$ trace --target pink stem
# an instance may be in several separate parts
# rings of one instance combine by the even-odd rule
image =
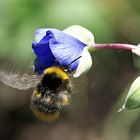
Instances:
[[[108,49],[119,49],[130,50],[140,48],[138,46],[129,44],[122,44],[118,43],[115,43],[111,44],[94,44],[93,47],[97,49],[105,49],[103,48]]]

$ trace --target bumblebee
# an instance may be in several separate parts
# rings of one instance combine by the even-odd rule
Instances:
[[[40,81],[37,85],[35,89],[31,98],[31,107],[33,111],[34,114],[40,119],[46,121],[53,121],[57,119],[58,119],[61,109],[65,106],[69,104],[70,94],[71,96],[71,90],[70,77],[68,73],[61,68],[57,67],[51,67],[45,70],[41,80]]]
[[[69,70],[69,66],[74,62],[78,60],[78,59],[82,57],[80,56],[74,60],[69,64],[66,67],[58,66],[46,68],[41,76],[24,74],[22,75],[14,73],[5,73],[4,71],[0,71],[0,80],[5,84],[13,88],[15,88],[21,90],[26,90],[34,87],[35,88],[31,97],[31,108],[36,117],[41,120],[45,121],[50,122],[54,121],[58,119],[61,111],[65,106],[69,105],[72,90],[71,77],[71,71]]]
[[[68,69],[64,69],[63,67],[50,67],[46,69],[45,69],[43,74],[41,76],[24,74],[23,75],[12,73],[5,73],[4,71],[0,71],[0,80],[5,84],[13,88],[19,89],[22,90],[31,89],[29,88],[35,87],[35,88],[31,97],[31,108],[36,117],[40,119],[41,120],[49,122],[56,120],[59,118],[60,112],[64,106],[68,105],[71,95],[71,75]]]

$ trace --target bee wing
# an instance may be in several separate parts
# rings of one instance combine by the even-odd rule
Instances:
[[[21,74],[17,73],[14,73],[10,72],[12,73],[7,73],[3,71],[0,71],[0,81],[6,85],[11,86],[9,87],[15,88],[21,90],[26,90],[35,86],[39,83],[40,79],[40,77],[36,75]]]

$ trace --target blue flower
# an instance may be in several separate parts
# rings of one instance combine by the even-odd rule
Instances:
[[[48,28],[40,29],[37,30],[35,36],[35,42],[32,43],[32,48],[37,58],[36,59],[34,63],[35,72],[39,73],[37,74],[42,74],[45,69],[52,66],[60,66],[67,67],[69,64],[69,70],[72,71],[76,71],[80,68],[78,68],[81,62],[85,57],[83,57],[85,53],[87,58],[88,55],[90,58],[90,54],[87,55],[87,43],[83,38],[81,42],[81,36],[79,37],[75,34],[77,34],[77,32],[73,33],[74,29],[73,26],[72,26],[63,31],[61,31],[57,29]],[[77,77],[82,74],[78,72],[79,74],[77,75],[76,73],[75,77]],[[84,64],[84,66],[82,67],[84,67],[88,64]],[[92,62],[91,60],[90,64],[91,66],[91,62]],[[82,56],[81,57],[81,58],[78,57]],[[77,37],[74,36],[76,35]]]

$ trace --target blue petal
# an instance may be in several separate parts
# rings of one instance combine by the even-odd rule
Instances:
[[[46,56],[51,59],[54,59],[54,57],[48,45],[48,44],[43,43],[39,44],[34,44],[33,42],[32,46],[33,50],[37,57],[41,58],[45,56]]]
[[[50,32],[49,31],[45,34],[47,35],[45,36],[41,39],[39,43],[32,43],[32,48],[37,57],[41,57],[45,55],[49,55],[53,56],[49,46],[49,40],[52,38],[54,38],[54,35]]]
[[[35,33],[35,42],[38,43],[41,41],[44,36],[48,36],[46,35],[47,31],[49,32],[49,30],[53,29],[51,28],[45,28],[43,29],[37,29]],[[54,35],[52,33],[48,33],[52,35]]]
[[[86,45],[86,44],[83,43],[77,39],[73,37],[72,36],[65,33],[56,29],[53,29],[48,31],[53,33],[55,38],[51,38],[49,41],[49,45],[52,52],[55,57],[59,62],[61,65],[66,67],[67,66],[73,61],[76,60],[76,61],[71,64],[69,68],[70,68],[71,71],[76,70],[76,67],[77,69],[79,63],[79,59],[77,60],[76,59],[80,56],[81,56],[83,50]]]
[[[35,42],[38,43],[39,43],[41,39],[45,36],[47,31],[48,31],[48,28],[43,28],[45,29],[40,29],[36,30],[35,35]]]
[[[36,58],[35,62],[34,63],[34,71],[38,73],[39,75],[43,74],[43,71],[47,68],[53,66],[59,66],[60,64],[59,63],[54,60],[56,59],[51,59],[47,56],[40,58]]]
[[[51,51],[49,45],[49,39],[53,37],[51,33],[48,32],[46,36],[45,35],[39,43],[32,43],[32,48],[37,57],[37,58],[34,63],[35,71],[36,72],[39,74],[43,74],[42,73],[44,70],[45,69],[49,67],[58,65],[58,61],[57,63],[56,60]]]

